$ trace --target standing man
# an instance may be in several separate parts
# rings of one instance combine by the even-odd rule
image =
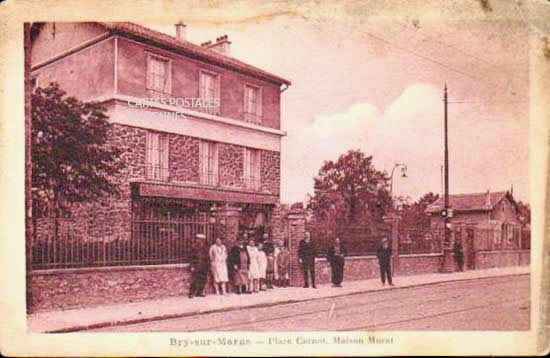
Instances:
[[[315,281],[315,263],[316,249],[314,244],[311,239],[310,232],[306,230],[305,235],[305,239],[301,240],[299,244],[298,255],[300,263],[302,267],[304,280],[304,289],[309,287],[308,273],[311,276],[312,288],[316,288]]]
[[[464,254],[461,239],[457,239],[455,242],[454,247],[454,257],[459,271],[461,272],[463,271],[464,259]]]
[[[391,267],[391,259],[392,251],[389,245],[388,240],[385,236],[381,241],[381,245],[377,251],[377,256],[380,269],[381,280],[383,285],[385,285],[386,278],[387,278],[389,285],[393,286],[392,280]]]
[[[328,250],[327,257],[327,261],[330,263],[331,269],[333,287],[342,287],[343,275],[344,271],[345,257],[347,255],[347,251],[344,245],[341,244],[339,238],[335,238],[334,243]]]
[[[204,290],[206,282],[209,268],[208,255],[208,249],[206,245],[206,237],[202,234],[197,234],[195,244],[191,253],[191,259],[189,268],[191,272],[191,281],[189,293],[189,298],[193,298],[194,296],[205,297]]]

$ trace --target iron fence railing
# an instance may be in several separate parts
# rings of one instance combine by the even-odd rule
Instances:
[[[92,236],[73,230],[60,230],[57,237],[53,236],[50,223],[47,235],[40,235],[32,245],[32,266],[34,270],[107,266],[144,265],[179,263],[188,262],[190,253],[196,239],[196,234],[205,234],[208,243],[212,243],[220,232],[220,227],[213,217],[202,217],[195,220],[135,220],[130,223],[130,227],[126,228],[127,233],[118,235],[108,234],[102,237]],[[69,225],[78,225],[75,221]]]

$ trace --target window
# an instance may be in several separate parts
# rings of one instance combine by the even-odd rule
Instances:
[[[169,141],[167,136],[162,134],[156,133],[148,132],[146,138],[146,178],[148,179],[168,181],[169,172],[169,164],[168,160],[169,156]]]
[[[199,97],[203,102],[206,105],[202,107],[197,107],[197,109],[210,114],[216,115],[220,115],[220,105],[219,107],[220,99],[220,79],[218,74],[202,70],[200,71],[199,90]]]
[[[147,73],[147,89],[150,96],[154,98],[162,98],[167,97],[171,92],[171,64],[169,60],[159,56],[148,54]]]
[[[261,95],[261,91],[259,87],[254,86],[246,84],[244,88],[244,120],[249,123],[257,124],[261,124],[262,99]]]
[[[260,187],[260,155],[259,151],[255,149],[245,148],[244,155],[244,181],[246,189],[258,190]]]
[[[199,168],[200,174],[199,172],[200,183],[205,185],[209,185],[216,186],[218,183],[218,148],[217,143],[208,141],[201,141],[200,144],[199,153],[200,157]]]

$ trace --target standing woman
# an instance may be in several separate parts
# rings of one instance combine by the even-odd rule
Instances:
[[[257,247],[258,249],[258,257],[257,255],[259,270],[259,290],[264,291],[267,289],[263,287],[266,285],[267,265],[268,264],[266,252],[263,243],[259,243]]]
[[[213,278],[214,286],[216,294],[220,294],[220,288],[221,290],[221,294],[227,295],[227,284],[228,280],[227,263],[227,250],[225,246],[222,242],[221,238],[217,238],[215,244],[212,245],[209,250],[209,256],[211,264],[211,270]]]
[[[250,258],[249,275],[250,280],[249,287],[249,292],[259,292],[260,269],[258,256],[259,256],[258,250],[253,239],[250,239],[248,243],[247,250]]]
[[[345,261],[345,257],[347,253],[345,246],[341,244],[340,239],[336,238],[333,245],[329,249],[327,255],[327,260],[330,264],[331,268],[332,280],[333,287],[342,287],[341,284],[343,280],[344,267]]]
[[[242,239],[237,245],[232,248],[229,258],[230,265],[232,272],[233,283],[235,287],[237,294],[245,293],[249,284],[249,274],[250,258],[246,246],[246,239]]]

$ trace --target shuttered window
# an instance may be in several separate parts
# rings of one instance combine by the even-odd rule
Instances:
[[[256,190],[260,189],[260,153],[257,149],[245,148],[244,151],[244,177],[245,187],[249,189]]]
[[[218,180],[218,147],[217,143],[208,141],[201,140],[199,150],[200,162],[199,160],[200,174],[200,183],[204,185],[208,185],[217,186],[219,181]]]
[[[262,104],[261,89],[258,87],[246,84],[244,87],[244,116],[245,121],[250,123],[257,124],[261,124],[262,110]]]
[[[220,102],[220,78],[218,74],[202,70],[200,71],[199,86],[199,98],[206,102],[213,103],[216,99],[218,104]],[[197,107],[196,109],[210,114],[219,115],[220,113],[220,106],[211,106],[209,107]]]
[[[171,65],[169,60],[152,54],[148,54],[147,73],[147,88],[150,95],[155,98],[160,98],[165,97],[171,93]]]
[[[169,176],[169,137],[158,133],[148,132],[146,138],[146,178],[149,179],[167,181]]]

